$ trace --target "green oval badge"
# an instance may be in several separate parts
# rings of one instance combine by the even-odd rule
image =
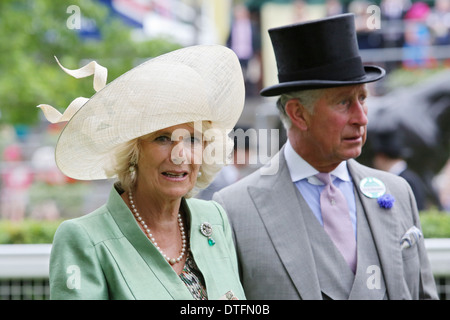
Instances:
[[[374,177],[367,177],[362,180],[361,181],[359,186],[361,191],[366,197],[373,198],[377,198],[381,196],[386,193],[386,188],[383,182],[380,180]]]

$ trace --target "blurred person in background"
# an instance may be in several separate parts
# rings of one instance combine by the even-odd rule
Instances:
[[[385,27],[383,27],[383,41],[384,47],[402,47],[404,42],[403,23],[403,19],[404,15],[411,4],[409,0],[382,0],[380,4],[382,22]]]
[[[375,153],[373,160],[374,168],[392,173],[405,179],[411,187],[415,197],[417,205],[419,211],[425,209],[426,199],[426,194],[423,181],[416,173],[408,168],[408,164],[405,160],[406,155],[398,132],[392,131],[394,132],[388,132],[380,133],[370,137],[371,144]]]
[[[433,44],[438,45],[450,45],[450,0],[436,0],[434,8],[432,8],[430,13],[427,19],[427,23],[431,30],[433,38]]]
[[[223,167],[209,186],[199,192],[195,197],[206,200],[211,200],[214,193],[238,181],[253,171],[254,171],[253,167],[249,165],[250,155],[251,150],[249,139],[243,134],[238,134],[234,136],[234,142],[233,159],[231,163]],[[238,130],[243,133],[249,129],[235,128],[234,133]]]
[[[326,16],[332,16],[344,13],[342,4],[340,0],[326,0],[325,5]]]
[[[34,179],[32,170],[25,161],[24,163],[22,147],[17,144],[11,144],[4,149],[3,156],[4,162],[3,164],[1,198],[1,203],[0,210],[2,218],[14,221],[20,221],[25,218],[26,211],[29,200],[29,189]]]
[[[428,4],[421,2],[416,2],[407,11],[404,18],[404,34],[403,57],[403,66],[406,68],[422,68],[431,67],[433,63],[430,49],[429,47],[432,43],[432,39],[430,30],[427,21],[430,10]]]
[[[227,40],[227,46],[235,52],[239,59],[243,72],[246,88],[246,95],[253,95],[257,94],[256,88],[260,72],[259,71],[260,65],[258,54],[259,56],[260,47],[259,30],[256,24],[252,21],[250,12],[246,6],[238,3],[233,9],[233,18],[231,22],[231,26],[230,33]]]
[[[221,46],[195,46],[174,51],[147,61],[124,74],[106,86],[105,69],[94,62],[78,70],[62,69],[74,76],[94,74],[94,87],[98,93],[77,105],[75,100],[62,115],[49,105],[39,105],[51,122],[69,120],[59,138],[55,152],[57,165],[62,172],[73,179],[92,180],[119,177],[111,190],[107,203],[90,214],[63,222],[55,234],[50,261],[50,294],[52,299],[198,299],[245,299],[238,275],[236,255],[226,214],[217,203],[192,198],[193,194],[210,183],[225,161],[205,155],[205,149],[212,147],[216,150],[231,149],[226,135],[236,123],[243,109],[245,94],[241,69],[236,55],[228,48]]]
[[[372,4],[368,1],[362,0],[354,0],[349,4],[348,11],[349,13],[353,13],[355,15],[355,19],[356,31],[359,49],[374,49],[382,47],[382,35],[377,29],[373,29],[369,27],[368,23],[371,13],[367,12],[367,8]]]

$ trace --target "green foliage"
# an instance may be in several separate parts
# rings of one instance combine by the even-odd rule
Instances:
[[[396,88],[401,88],[415,85],[420,83],[424,81],[441,72],[448,70],[444,67],[436,67],[438,68],[418,69],[404,69],[400,68],[390,72],[387,78],[387,82],[386,86],[392,90]]]
[[[436,210],[430,210],[428,211],[424,211],[420,213],[420,217],[422,228],[423,233],[425,238],[450,238],[450,213],[441,212]]]
[[[22,221],[17,222],[6,220],[0,220],[0,244],[29,244],[52,243],[54,235],[58,226],[63,221],[59,220],[52,221],[27,219]]]
[[[90,97],[95,93],[92,87],[92,80],[77,80],[64,73],[57,65],[54,56],[58,57],[63,66],[74,70],[92,59],[108,68],[108,82],[135,66],[140,60],[156,56],[181,47],[177,44],[163,39],[140,41],[134,41],[131,36],[131,29],[118,18],[111,15],[105,6],[94,0],[1,0],[0,5],[0,64],[0,123],[21,124],[34,124],[39,118],[37,105],[41,103],[49,104],[64,110],[73,99],[79,96]],[[81,29],[71,29],[66,25],[73,13],[66,11],[71,4],[79,7],[82,20]],[[100,38],[80,38],[80,32],[84,31],[87,24],[95,25],[99,29]]]
[[[52,243],[56,230],[63,220],[46,220],[26,219],[19,222],[15,222],[7,220],[0,220],[0,244],[27,244]],[[450,238],[450,214],[434,210],[428,210],[420,213],[422,229],[425,238]]]

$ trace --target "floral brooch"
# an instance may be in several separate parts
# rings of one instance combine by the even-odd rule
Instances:
[[[384,209],[390,209],[392,208],[395,201],[395,199],[392,195],[388,194],[381,195],[383,196],[378,197],[377,201],[380,207]]]

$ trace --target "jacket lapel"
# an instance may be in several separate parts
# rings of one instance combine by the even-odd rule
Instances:
[[[151,275],[146,280],[144,276],[140,283],[130,276],[131,282],[126,282],[137,299],[149,299],[148,292],[150,287],[142,284],[153,280],[152,286],[156,287],[155,283],[159,284],[161,290],[165,289],[167,292],[161,292],[161,296],[165,299],[184,300],[191,300],[192,296],[184,284],[179,280],[178,276],[152,243],[146,236],[139,227],[131,212],[126,205],[121,199],[117,191],[113,187],[107,205],[115,222],[126,238],[137,251],[147,266],[147,271],[140,266],[140,271],[144,270]]]
[[[313,255],[308,237],[308,233],[302,216],[300,210],[306,209],[305,206],[309,208],[306,203],[299,203],[296,194],[295,186],[291,181],[289,173],[284,157],[284,149],[282,149],[272,160],[272,166],[278,166],[278,172],[273,175],[268,175],[258,187],[249,186],[248,191],[252,198],[274,246],[279,256],[302,299],[322,299],[322,298]]]
[[[386,298],[386,289],[384,277],[381,271],[381,266],[378,253],[376,249],[371,230],[368,224],[365,212],[360,201],[359,196],[356,196],[357,223],[358,227],[357,232],[357,249],[358,253],[356,274],[352,289],[348,300],[380,300]],[[354,188],[355,195],[357,193],[356,188]]]
[[[401,270],[402,260],[400,248],[397,237],[398,231],[398,223],[395,212],[395,207],[389,210],[382,209],[378,204],[376,199],[372,199],[365,196],[360,190],[359,185],[361,180],[368,176],[374,176],[373,171],[369,172],[360,164],[353,160],[348,160],[348,167],[354,183],[356,191],[356,195],[360,200],[366,214],[368,224],[371,229],[377,252],[379,256],[381,266],[387,289],[389,299],[400,299],[403,286],[403,275]],[[387,185],[387,193],[390,192]]]

